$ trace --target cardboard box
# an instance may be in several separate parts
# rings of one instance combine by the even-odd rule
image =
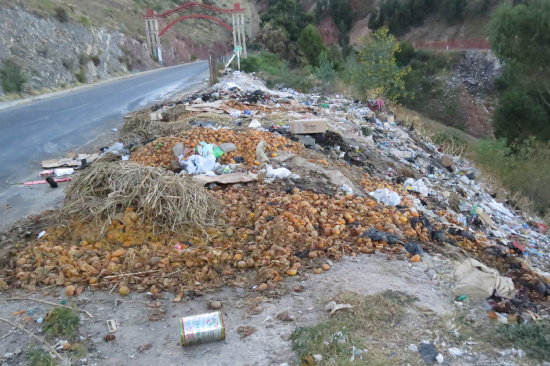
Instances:
[[[291,133],[296,134],[302,134],[323,133],[327,131],[328,125],[326,119],[305,119],[303,120],[296,120],[290,122],[290,129]]]

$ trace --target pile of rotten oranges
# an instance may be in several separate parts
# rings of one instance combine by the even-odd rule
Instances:
[[[244,166],[249,167],[260,164],[256,160],[256,147],[259,142],[263,140],[266,142],[266,153],[270,156],[276,156],[276,151],[286,151],[296,153],[302,148],[301,144],[292,141],[283,136],[273,133],[254,130],[238,131],[226,129],[221,129],[217,130],[199,127],[186,132],[182,137],[171,136],[159,138],[140,148],[131,154],[131,160],[149,166],[156,166],[169,168],[171,162],[174,158],[172,151],[173,146],[179,143],[183,143],[184,147],[192,149],[202,141],[212,144],[232,143],[236,145],[237,150],[224,155],[219,159],[222,164],[235,163],[234,157],[239,156],[244,158]]]
[[[338,260],[345,254],[373,253],[377,250],[400,255],[404,252],[402,245],[376,242],[362,235],[366,229],[373,228],[397,235],[404,241],[411,239],[429,241],[427,230],[421,223],[411,226],[409,219],[418,215],[414,210],[380,205],[371,198],[348,195],[329,196],[296,189],[288,191],[281,184],[251,184],[212,192],[223,204],[225,225],[191,229],[182,234],[154,233],[153,223],[145,223],[131,210],[119,215],[103,233],[97,225],[76,220],[68,227],[51,227],[42,239],[18,253],[13,269],[5,273],[11,285],[31,290],[42,285],[66,285],[70,294],[77,293],[87,286],[108,289],[119,283],[120,294],[126,294],[132,291],[171,291],[200,290],[242,279],[246,269],[255,269],[254,276],[245,276],[261,290],[270,287],[285,276],[292,276],[305,271],[316,273],[331,269],[325,259]]]

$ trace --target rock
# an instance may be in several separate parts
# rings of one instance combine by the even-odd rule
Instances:
[[[410,351],[414,352],[418,352],[418,348],[415,344],[411,344],[406,348]]]
[[[172,149],[174,156],[177,160],[180,156],[183,156],[184,154],[185,149],[183,144],[179,143],[177,143]]]
[[[159,257],[151,257],[149,261],[150,264],[154,266],[155,265],[156,265],[160,262],[161,258]]]
[[[0,291],[4,291],[8,289],[8,285],[4,280],[0,279]]]
[[[282,320],[280,321],[290,322],[295,320],[297,318],[293,315],[288,313],[290,312],[286,311],[277,315],[277,319]]]
[[[81,365],[88,365],[88,359],[86,358],[82,358],[79,360],[80,364]]]
[[[231,143],[223,143],[219,145],[220,149],[221,149],[226,153],[228,153],[237,150],[237,146],[235,144]]]
[[[3,358],[5,359],[9,359],[13,358],[15,354],[11,352],[6,352],[5,354],[4,352]]]
[[[447,156],[443,156],[441,159],[441,162],[442,166],[443,166],[449,170],[452,171],[454,170],[454,160]]]
[[[256,290],[262,292],[267,290],[268,288],[267,284],[265,283],[263,283],[257,286]]]
[[[213,310],[218,310],[222,308],[222,303],[219,301],[211,301],[208,305],[209,308]]]
[[[448,353],[453,357],[461,357],[463,356],[465,352],[460,349],[456,347],[452,347],[448,349]]]
[[[441,364],[445,361],[444,360],[443,354],[442,356],[439,352],[436,357],[436,361],[440,364]]]

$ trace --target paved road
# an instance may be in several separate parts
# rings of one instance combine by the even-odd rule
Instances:
[[[12,107],[0,111],[0,227],[4,226],[6,220],[14,222],[15,216],[28,213],[29,200],[48,200],[40,195],[53,195],[53,190],[47,190],[42,186],[33,188],[7,185],[6,179],[19,182],[30,179],[37,179],[41,160],[59,157],[70,151],[80,151],[83,146],[88,146],[99,136],[105,136],[106,132],[116,135],[111,129],[121,125],[125,113],[143,108],[174,93],[184,91],[204,81],[208,76],[208,62],[201,62],[148,72],[79,89]],[[39,204],[30,211],[42,208]]]

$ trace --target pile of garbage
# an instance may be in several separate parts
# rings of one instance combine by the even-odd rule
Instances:
[[[440,147],[418,134],[412,126],[403,125],[381,99],[366,104],[336,96],[332,98],[301,94],[291,90],[271,91],[253,76],[235,72],[205,92],[167,106],[156,106],[148,120],[128,121],[125,132],[138,125],[149,137],[156,130],[154,139],[130,148],[130,162],[170,176],[170,182],[193,179],[209,189],[197,186],[202,198],[205,192],[221,206],[221,213],[211,216],[206,205],[194,206],[195,201],[174,194],[164,185],[158,189],[164,200],[177,199],[190,212],[201,212],[210,219],[164,230],[155,221],[155,215],[166,218],[165,204],[157,204],[152,212],[143,209],[152,202],[137,195],[123,205],[115,205],[108,215],[101,214],[104,224],[98,225],[76,216],[69,224],[50,227],[44,235],[13,258],[11,267],[3,273],[10,285],[31,290],[42,285],[71,285],[67,293],[77,293],[87,286],[105,289],[123,285],[125,291],[172,291],[180,293],[198,291],[228,283],[272,288],[284,277],[310,271],[316,274],[330,269],[330,262],[343,256],[383,252],[390,258],[420,261],[425,252],[460,253],[512,279],[516,296],[532,311],[540,310],[531,303],[545,301],[550,292],[548,227],[539,219],[525,217],[497,199],[479,179],[480,174],[472,163],[461,157],[445,155]],[[519,307],[518,301],[496,296],[493,302],[495,309]],[[104,191],[106,197],[127,194],[131,186]],[[469,268],[491,272],[471,262]]]

